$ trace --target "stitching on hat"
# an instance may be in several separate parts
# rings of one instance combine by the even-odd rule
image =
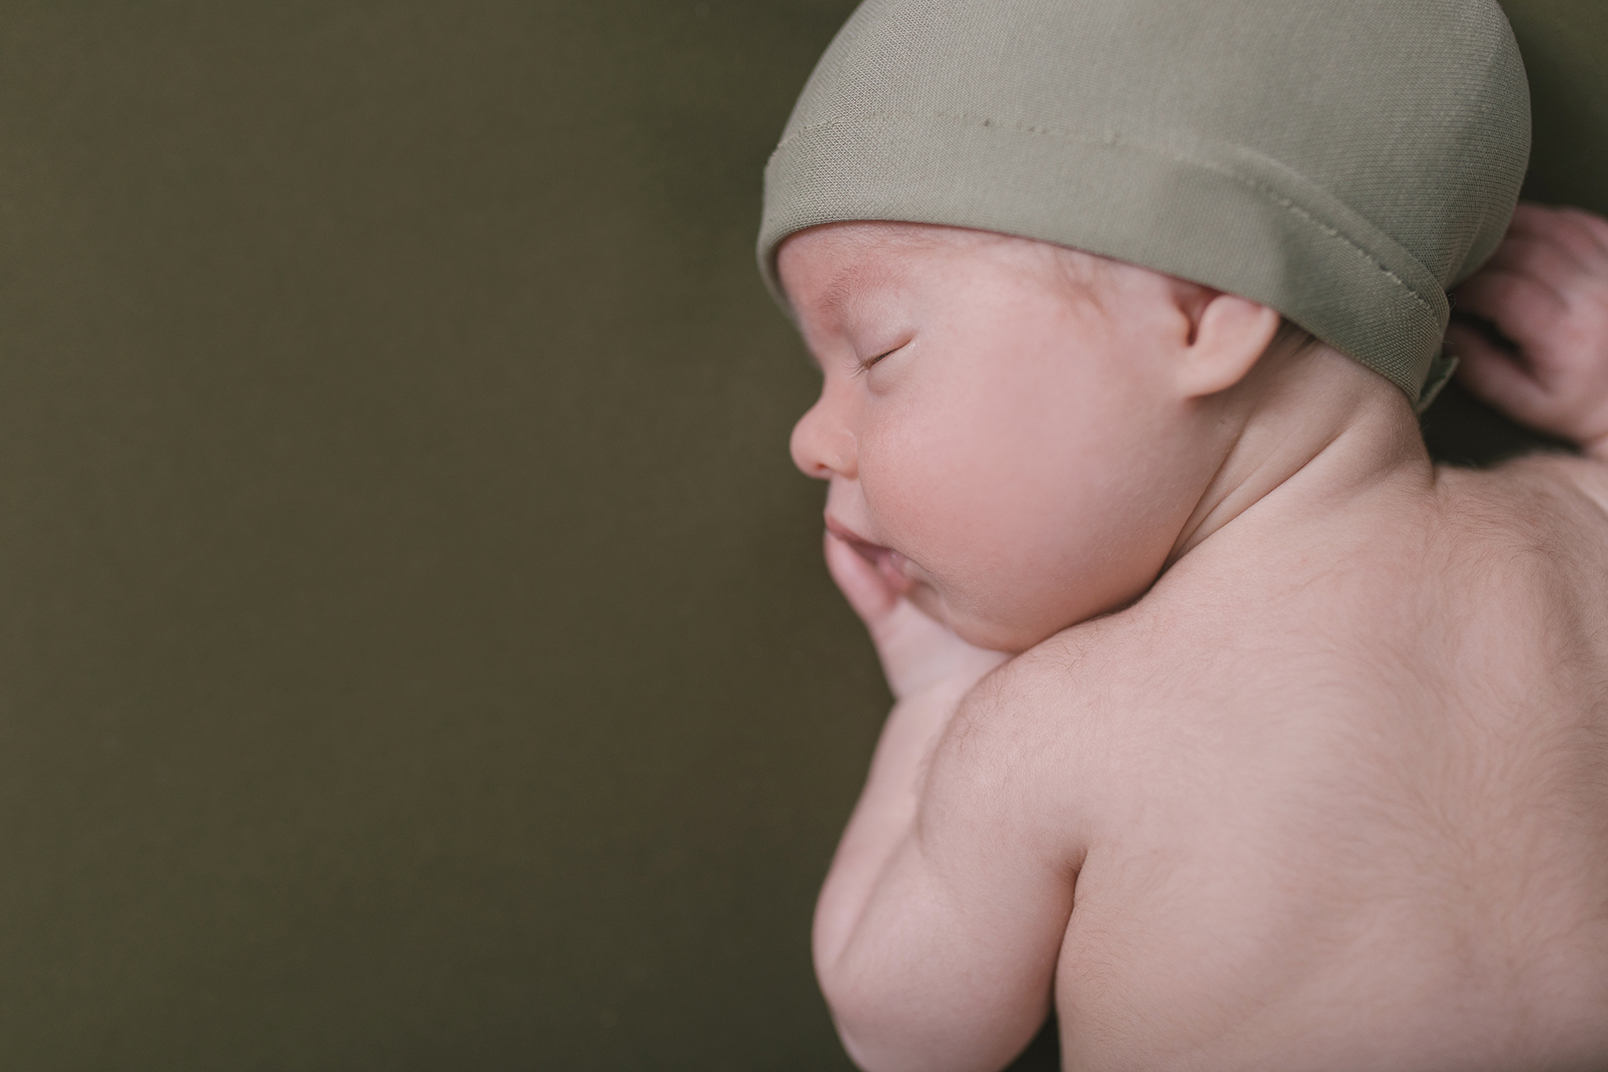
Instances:
[[[875,111],[858,114],[851,119],[834,119],[801,127],[782,139],[773,156],[801,136],[824,129],[847,126],[858,120],[881,117],[920,116],[978,124],[982,126],[1013,130],[1033,136],[1050,137],[1091,144],[1120,145],[1205,169],[1229,178],[1261,194],[1275,204],[1341,242],[1408,294],[1429,314],[1438,316],[1434,307],[1421,293],[1359,243],[1337,227],[1324,221],[1267,185],[1212,162],[1185,155],[1149,144],[1122,139],[1114,132],[1099,138],[1036,125],[1001,121],[992,118],[964,113]]]

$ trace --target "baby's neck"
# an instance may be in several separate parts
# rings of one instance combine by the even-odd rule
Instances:
[[[1434,472],[1414,415],[1404,396],[1383,378],[1331,349],[1324,348],[1282,365],[1243,385],[1246,400],[1228,408],[1223,459],[1179,536],[1169,560],[1169,567],[1257,507],[1259,513],[1275,510],[1292,521],[1330,514],[1390,489],[1426,494],[1433,488]]]

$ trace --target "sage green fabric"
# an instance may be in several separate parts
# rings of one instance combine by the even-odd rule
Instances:
[[[1523,180],[1530,142],[1528,83],[1511,30],[1495,0],[867,0],[844,27],[809,80],[767,170],[759,259],[775,291],[774,250],[788,234],[831,221],[882,219],[972,227],[1046,240],[1115,258],[1254,298],[1384,374],[1416,401],[1447,325],[1447,288],[1469,275],[1500,242]]]

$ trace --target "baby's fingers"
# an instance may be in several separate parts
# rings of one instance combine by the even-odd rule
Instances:
[[[824,541],[830,575],[866,625],[876,647],[893,695],[900,700],[946,682],[966,689],[1005,659],[1005,654],[978,648],[962,640],[946,625],[927,614],[898,593],[877,567],[856,551],[851,544],[828,533]]]
[[[1474,395],[1523,422],[1540,426],[1550,415],[1551,401],[1544,386],[1535,380],[1521,358],[1496,345],[1475,328],[1454,322],[1446,334],[1447,351],[1460,359],[1458,370],[1459,379]]]
[[[1555,245],[1565,250],[1586,270],[1597,271],[1608,259],[1608,221],[1592,213],[1565,206],[1556,207],[1522,202],[1516,210],[1510,228],[1509,238],[1526,237]]]
[[[1529,278],[1546,286],[1553,291],[1560,301],[1567,303],[1566,294],[1570,287],[1587,269],[1573,253],[1559,243],[1549,238],[1523,234],[1510,234],[1482,270],[1482,274],[1504,273]]]
[[[1552,325],[1562,318],[1566,311],[1565,303],[1556,291],[1532,276],[1504,270],[1480,272],[1457,289],[1455,296],[1455,309],[1461,313],[1469,313],[1492,322],[1502,334],[1526,349],[1545,343]]]
[[[830,575],[859,617],[873,630],[889,617],[898,603],[899,593],[895,592],[874,565],[853,549],[851,545],[828,531],[824,535],[825,555]]]

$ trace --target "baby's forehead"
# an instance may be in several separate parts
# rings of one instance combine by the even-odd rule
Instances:
[[[801,254],[813,256],[822,252],[844,263],[877,259],[907,259],[939,251],[960,251],[1005,242],[1028,242],[997,233],[961,227],[913,222],[849,220],[811,227],[788,237],[780,247],[779,260],[797,259]]]
[[[841,307],[857,293],[892,283],[902,276],[941,264],[970,259],[997,258],[1004,249],[1020,258],[1035,258],[1046,263],[1059,256],[1078,257],[1079,253],[1045,242],[995,232],[941,225],[887,221],[846,221],[813,227],[790,236],[780,246],[777,262],[784,286],[795,302],[803,291],[830,308]]]
[[[942,225],[886,221],[846,221],[813,227],[790,236],[781,246],[776,263],[784,291],[795,311],[839,318],[870,296],[941,273],[985,263],[1013,268],[1020,285],[1069,284],[1084,292],[1108,276],[1114,264],[1106,258],[1041,240],[991,231]]]

